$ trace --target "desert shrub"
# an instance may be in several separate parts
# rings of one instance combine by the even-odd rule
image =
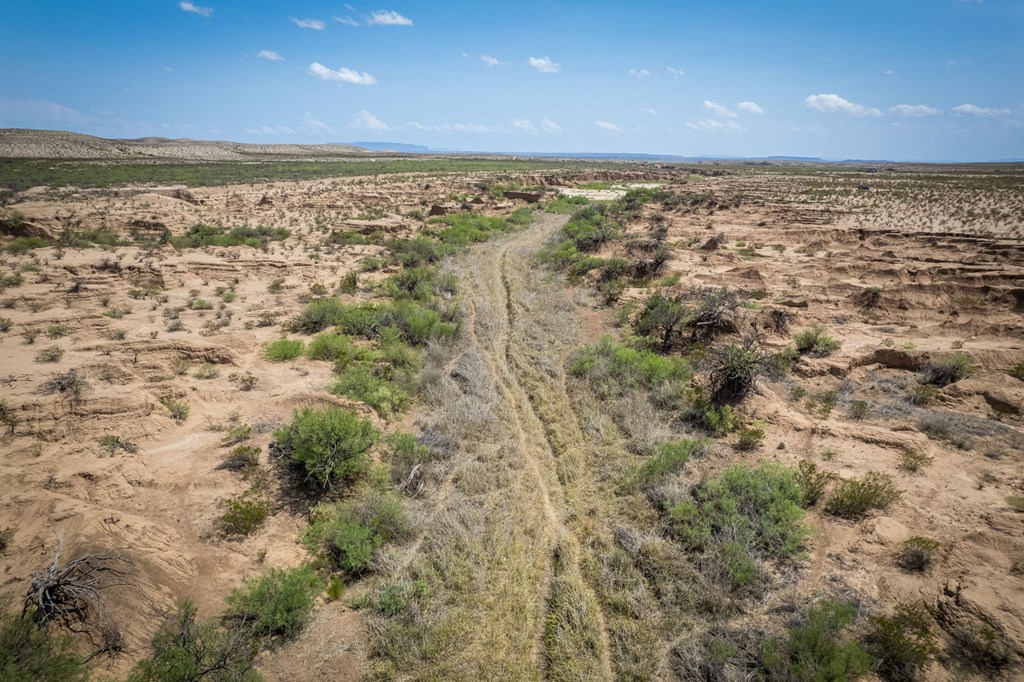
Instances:
[[[13,322],[11,318],[5,317],[0,317],[0,332],[6,332],[11,330],[13,326]]]
[[[183,422],[187,420],[189,414],[190,408],[188,403],[184,401],[178,401],[168,398],[160,402],[169,410],[171,418],[178,422]]]
[[[586,197],[582,196],[566,196],[560,195],[554,199],[542,203],[542,210],[549,213],[562,214],[571,214],[579,210],[581,206],[588,204],[590,200]]]
[[[931,402],[931,401],[937,393],[937,388],[928,384],[915,384],[908,389],[907,396],[907,400],[912,404],[918,406],[924,406]]]
[[[114,456],[118,450],[122,450],[128,453],[133,453],[137,452],[138,448],[137,444],[127,438],[123,438],[117,435],[108,434],[103,436],[99,439],[100,446],[107,450],[110,456]]]
[[[204,363],[197,368],[193,373],[194,378],[202,380],[209,380],[217,377],[219,373],[215,366],[209,363]]]
[[[266,345],[263,350],[264,357],[268,360],[277,362],[293,360],[301,356],[304,348],[304,342],[300,339],[278,339]]]
[[[785,637],[769,637],[762,645],[760,667],[762,671],[758,679],[792,682],[843,682],[854,679],[872,671],[872,658],[861,645],[844,637],[844,633],[854,622],[858,613],[855,605],[828,598],[810,606],[795,625],[788,627]]]
[[[876,670],[883,679],[899,682],[908,682],[919,679],[922,672],[938,652],[937,636],[932,632],[933,617],[922,601],[897,605],[892,616],[877,616],[870,619],[871,629],[865,640],[866,646],[876,660]]]
[[[803,355],[811,355],[817,357],[824,357],[830,355],[840,348],[840,343],[833,338],[824,334],[824,327],[817,325],[795,335],[794,339],[797,352]]]
[[[247,580],[244,588],[234,590],[226,599],[231,608],[230,617],[245,624],[245,628],[257,636],[266,637],[293,637],[305,624],[311,611],[315,597],[322,587],[321,581],[310,566],[302,566],[288,570],[273,569],[261,576]]]
[[[867,416],[869,407],[867,400],[855,400],[850,403],[849,412],[850,419],[862,420]]]
[[[939,387],[943,387],[973,375],[973,368],[968,358],[962,354],[955,354],[951,357],[940,361],[930,363],[922,369],[920,377],[921,383]]]
[[[312,512],[310,525],[303,535],[303,541],[311,552],[324,552],[338,568],[352,575],[358,575],[370,570],[373,553],[385,543],[408,537],[411,531],[401,497],[396,493],[366,488],[352,498],[340,502],[318,505]]]
[[[392,380],[379,374],[379,367],[365,363],[351,364],[340,372],[329,390],[333,393],[350,397],[361,401],[372,407],[381,417],[388,418],[407,410],[410,404],[410,396],[402,387]]]
[[[1024,496],[1011,495],[1004,498],[1004,500],[1011,509],[1018,512],[1024,512]]]
[[[47,337],[51,339],[57,339],[68,335],[72,333],[73,329],[66,325],[59,323],[48,325],[46,332]]]
[[[83,660],[75,651],[72,641],[66,637],[49,632],[46,627],[35,620],[30,613],[7,615],[0,620],[0,678],[6,682],[84,682],[90,678],[90,672]]]
[[[786,559],[800,552],[808,531],[802,523],[801,493],[791,471],[771,463],[764,463],[754,468],[744,465],[727,468],[718,480],[704,482],[694,487],[688,500],[675,505],[670,511],[669,518],[674,534],[688,551],[708,554],[720,563],[733,588],[740,589],[750,586],[755,580],[754,563],[755,559]]]
[[[934,458],[926,454],[910,449],[902,449],[898,456],[898,467],[905,471],[913,473],[918,471],[932,463]]]
[[[258,642],[242,627],[222,628],[216,618],[202,622],[196,621],[197,609],[189,600],[180,600],[173,611],[165,614],[163,622],[150,643],[151,655],[136,664],[127,678],[129,682],[193,682],[209,680],[213,682],[258,682],[263,678],[253,669],[255,657],[259,649]]]
[[[228,429],[221,441],[220,445],[223,447],[229,447],[245,441],[253,437],[253,429],[250,425],[244,424],[232,424]]]
[[[624,396],[635,390],[657,391],[663,398],[664,402],[678,402],[686,395],[688,383],[693,378],[693,369],[685,358],[663,356],[650,351],[636,349],[617,342],[607,336],[601,338],[598,344],[581,348],[571,360],[569,370],[575,376],[587,379],[600,397]]]
[[[390,456],[388,460],[392,483],[400,489],[408,493],[415,493],[420,488],[415,479],[419,467],[435,458],[435,453],[430,447],[420,442],[412,435],[396,431],[388,436],[387,443],[390,449]]]
[[[707,442],[700,440],[682,439],[663,443],[657,446],[654,454],[637,470],[632,479],[635,484],[643,487],[658,483],[668,476],[682,471],[686,464],[692,457],[704,453],[707,448]]]
[[[35,355],[34,358],[36,362],[45,363],[55,363],[60,361],[63,356],[65,351],[60,347],[55,345],[51,345],[38,351]]]
[[[433,340],[445,343],[453,341],[458,331],[458,325],[452,322],[445,321],[441,313],[412,301],[398,301],[383,309],[382,322],[384,326],[391,326],[397,329],[402,339],[413,345],[424,345]]]
[[[355,413],[333,406],[321,408],[306,408],[294,411],[292,423],[276,431],[274,436],[277,447],[294,461],[304,466],[308,476],[325,486],[356,479],[366,471],[369,465],[367,452],[377,440],[378,434],[370,422],[359,419]]]
[[[896,557],[896,563],[902,568],[909,571],[924,571],[932,564],[940,547],[939,543],[933,539],[922,536],[914,536],[902,543]]]
[[[1019,380],[1024,381],[1024,362],[1020,362],[1013,366],[1008,372],[1010,375]]]
[[[951,658],[965,667],[984,674],[989,679],[997,679],[1002,672],[1013,663],[1017,657],[1016,648],[1006,635],[988,623],[971,618],[956,624],[949,628],[952,642],[948,650]]]
[[[601,203],[593,203],[585,206],[575,213],[562,229],[561,234],[577,248],[581,251],[590,252],[596,251],[605,243],[620,236],[622,229],[621,223],[612,216],[613,212],[609,204]]]
[[[292,332],[307,334],[315,334],[326,328],[340,324],[340,320],[349,308],[336,297],[320,298],[309,302],[303,309],[296,318],[288,323],[288,327]]]
[[[712,350],[705,361],[708,368],[708,389],[711,401],[717,405],[741,399],[753,388],[759,376],[764,373],[766,359],[758,347],[755,339],[751,337],[739,344],[733,343]]]
[[[832,472],[819,471],[816,464],[806,460],[800,460],[795,476],[795,480],[801,491],[801,498],[803,506],[812,507],[820,500],[830,482],[837,479],[838,475]]]
[[[305,352],[307,359],[314,360],[339,361],[346,364],[357,357],[361,351],[353,345],[350,337],[342,335],[328,333],[317,336],[307,346]]]
[[[261,450],[258,446],[244,445],[238,445],[229,452],[217,468],[231,470],[244,470],[256,467],[259,463]]]
[[[736,448],[741,451],[751,451],[759,447],[764,437],[764,433],[763,429],[755,427],[745,427],[740,429],[739,435],[739,439],[737,443]]]
[[[249,372],[243,373],[233,373],[229,374],[228,379],[237,385],[238,390],[245,391],[250,391],[254,390],[258,382],[258,377],[257,377]]]
[[[730,405],[717,406],[709,404],[702,398],[698,396],[687,415],[691,422],[714,436],[723,436],[735,430],[738,425],[737,419]]]
[[[972,442],[970,438],[964,431],[949,415],[935,412],[928,412],[917,419],[917,429],[932,439],[944,441],[960,449],[965,450],[969,449]]]
[[[825,511],[832,515],[854,520],[862,518],[873,510],[884,510],[901,496],[901,492],[896,487],[891,476],[870,470],[860,479],[840,480],[826,504]]]
[[[523,227],[529,224],[532,215],[530,209],[519,209],[507,217],[490,217],[472,213],[462,213],[449,215],[436,218],[430,221],[431,226],[444,225],[444,229],[435,228],[430,231],[443,243],[459,247],[465,246],[472,243],[485,241],[497,235]]]
[[[225,535],[234,536],[247,536],[258,530],[265,522],[270,513],[270,503],[262,493],[253,488],[244,492],[221,501],[220,505],[224,510],[218,521],[219,528]]]
[[[687,318],[687,310],[678,299],[664,296],[657,292],[646,301],[644,308],[640,313],[633,325],[634,330],[637,335],[652,339],[663,353],[670,350],[678,343],[682,330]]]
[[[736,292],[726,287],[715,289],[700,287],[688,295],[696,300],[697,304],[692,314],[688,317],[686,325],[690,330],[690,341],[695,344],[709,341],[721,334],[735,331],[734,315],[740,301]]]
[[[597,291],[601,295],[603,302],[607,305],[611,305],[620,299],[628,286],[627,282],[623,279],[617,278],[599,282],[597,286]]]
[[[394,261],[405,267],[415,267],[421,265],[437,263],[446,256],[454,253],[456,249],[453,245],[442,243],[424,236],[419,236],[409,239],[404,239],[391,241],[387,245]]]
[[[19,273],[9,273],[11,274],[0,275],[0,291],[4,291],[8,288],[13,288],[22,285],[24,281],[22,275]]]
[[[172,237],[169,242],[177,248],[199,248],[207,246],[226,247],[244,245],[260,249],[265,249],[270,241],[281,241],[287,238],[291,233],[287,229],[261,226],[257,227],[237,227],[229,229],[221,227],[197,224],[181,237]]]
[[[457,290],[457,279],[452,275],[442,275],[433,266],[418,266],[407,268],[385,280],[383,290],[395,298],[410,298],[424,302],[430,301],[436,295],[452,296]]]
[[[23,254],[35,249],[47,247],[51,245],[50,241],[40,237],[21,236],[15,238],[6,244],[6,249],[12,253],[19,254]]]

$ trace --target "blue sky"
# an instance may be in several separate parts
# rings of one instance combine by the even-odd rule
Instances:
[[[921,160],[986,160],[1024,156],[1024,0],[887,0],[608,2],[536,0],[514,3],[466,1],[363,5],[315,1],[277,2],[249,0],[5,0],[0,6],[0,127],[58,128],[108,137],[168,136],[260,142],[329,142],[384,140],[463,150],[637,152],[675,154],[780,155]]]

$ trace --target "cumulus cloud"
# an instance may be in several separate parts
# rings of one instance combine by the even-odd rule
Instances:
[[[558,133],[562,132],[562,128],[557,123],[550,119],[544,117],[540,123],[542,130],[549,133]]]
[[[274,51],[270,50],[262,50],[257,53],[256,57],[266,59],[272,61],[283,61],[284,59],[280,54]]]
[[[366,110],[362,109],[355,115],[348,125],[349,128],[380,131],[391,129],[388,125]]]
[[[359,22],[352,18],[347,16],[332,16],[333,20],[341,24],[353,27],[358,27],[360,26]]]
[[[958,106],[953,107],[951,111],[959,115],[965,115],[979,117],[984,117],[1005,116],[1011,114],[1008,108],[997,109],[981,107],[970,103],[966,103]]]
[[[630,68],[629,73],[632,77],[640,79],[651,75],[651,70],[644,68],[640,69]]]
[[[825,113],[837,113],[855,117],[877,117],[883,115],[879,109],[865,106],[851,102],[835,94],[819,94],[810,96],[805,99],[805,108]]]
[[[371,85],[377,83],[377,79],[368,73],[362,73],[345,67],[341,67],[337,70],[333,70],[319,63],[315,62],[308,67],[309,74],[321,80],[337,82],[344,82],[359,85]]]
[[[335,129],[326,123],[317,119],[307,112],[303,117],[301,127],[305,132],[314,133],[331,133],[335,132]]]
[[[528,64],[532,67],[543,73],[557,73],[561,70],[561,66],[551,60],[546,56],[540,58],[532,57],[528,58]]]
[[[315,30],[319,31],[324,29],[326,25],[323,21],[312,19],[300,19],[292,17],[290,22],[301,28]]]
[[[511,123],[514,129],[519,130],[533,134],[537,133],[537,128],[527,119],[512,119]]]
[[[367,20],[367,25],[402,26],[413,26],[412,20],[394,11],[379,10],[372,13]]]
[[[759,115],[764,114],[764,110],[760,106],[754,102],[748,101],[744,101],[737,104],[738,109],[745,112]]]
[[[734,121],[730,120],[724,122],[712,119],[705,119],[694,122],[687,122],[687,125],[690,129],[705,132],[743,133],[748,132]]]
[[[667,71],[675,78],[683,77],[685,75],[684,71],[670,67],[666,67]]]
[[[182,0],[178,5],[183,11],[195,13],[204,17],[211,17],[214,8],[198,6],[186,0]]]
[[[897,104],[889,109],[889,113],[905,117],[912,117],[931,116],[939,113],[937,109],[924,105]]]
[[[599,121],[595,121],[595,125],[598,129],[611,132],[620,132],[621,128],[615,124],[607,121],[597,120]]]
[[[504,65],[505,63],[494,57],[489,55],[481,54],[479,58],[481,62],[491,67],[495,66]]]
[[[733,118],[737,116],[736,113],[724,106],[712,101],[706,100],[702,103],[704,107],[712,111],[717,115],[721,117]]]
[[[295,135],[295,130],[287,126],[259,126],[261,127],[250,129],[245,129],[245,133],[252,134],[277,135]]]

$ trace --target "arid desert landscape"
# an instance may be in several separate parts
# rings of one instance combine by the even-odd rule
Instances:
[[[417,157],[339,146],[105,140],[65,132],[0,130],[0,647],[0,675],[12,680],[1014,680],[1024,671],[1024,164],[819,163],[786,161],[676,163],[434,154]]]

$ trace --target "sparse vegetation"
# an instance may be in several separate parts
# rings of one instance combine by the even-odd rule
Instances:
[[[900,498],[901,494],[890,476],[869,470],[861,479],[845,479],[838,482],[832,495],[826,503],[825,511],[839,517],[856,520],[864,517],[873,510],[885,510],[891,504]]]
[[[810,355],[816,357],[827,357],[840,348],[840,343],[832,337],[825,335],[823,326],[815,326],[797,334],[794,338],[796,350],[802,355]]]
[[[264,357],[270,361],[281,362],[293,360],[298,358],[302,355],[305,344],[301,339],[278,339],[266,345],[263,352]]]
[[[918,572],[927,570],[933,563],[940,548],[940,543],[930,538],[923,536],[914,536],[903,542],[897,554],[896,561],[899,566],[905,570]]]

